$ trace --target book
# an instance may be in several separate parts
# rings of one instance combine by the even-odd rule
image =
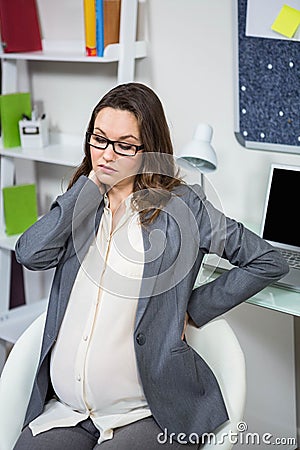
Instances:
[[[3,138],[3,148],[17,147],[21,145],[19,129],[19,120],[21,120],[23,115],[30,117],[31,115],[31,98],[30,93],[14,93],[10,94],[5,94],[0,96],[0,114],[1,130],[1,134]]]
[[[34,223],[37,221],[37,201],[35,184],[25,184],[21,185],[18,185],[6,187],[2,189],[3,196],[4,216],[6,231],[6,235],[12,235],[22,233]]]
[[[120,22],[121,0],[103,0],[103,5],[104,27],[104,49],[107,45],[119,42]]]
[[[104,14],[103,7],[103,1],[105,0],[95,0],[96,2],[96,40],[97,52],[97,56],[103,56],[104,52],[104,17],[103,12]]]
[[[12,52],[22,52],[42,50],[41,32],[37,8],[36,4],[36,0],[0,0],[0,22],[1,36],[3,51],[7,53]]]
[[[97,56],[96,35],[96,7],[95,0],[84,0],[84,15],[85,37],[85,42],[86,56]]]
[[[24,283],[23,268],[21,264],[16,261],[15,252],[11,252],[11,271],[10,296],[9,309],[11,309],[25,304],[25,296]]]
[[[103,56],[105,47],[110,44],[117,43],[119,42],[120,23],[121,0],[84,0],[85,35],[86,49],[86,56]]]

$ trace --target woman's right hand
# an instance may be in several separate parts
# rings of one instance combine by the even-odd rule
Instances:
[[[99,189],[102,194],[104,193],[104,187],[102,183],[99,180],[94,169],[92,169],[89,174],[88,177],[90,179],[97,185]]]

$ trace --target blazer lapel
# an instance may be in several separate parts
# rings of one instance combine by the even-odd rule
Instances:
[[[164,250],[166,243],[166,236],[168,219],[168,215],[161,211],[155,222],[145,227],[142,225],[142,231],[144,247],[145,258],[143,276],[135,320],[135,329],[137,328],[145,312],[153,293],[164,255]]]

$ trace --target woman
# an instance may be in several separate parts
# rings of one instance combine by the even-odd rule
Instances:
[[[184,332],[187,320],[198,327],[244,301],[286,273],[287,265],[276,250],[242,225],[226,217],[208,202],[199,186],[188,186],[177,175],[170,135],[161,102],[151,89],[139,83],[130,83],[115,87],[103,97],[93,111],[86,135],[85,156],[74,176],[66,193],[58,197],[47,214],[23,234],[15,246],[18,261],[34,271],[56,267],[48,308],[40,361],[22,433],[16,445],[15,450],[34,449],[161,449],[161,433],[167,433],[165,448],[182,448],[182,434],[193,437],[185,446],[199,448],[202,433],[212,432],[228,418],[223,399],[214,375],[202,359],[185,341]],[[236,267],[216,279],[193,290],[203,256],[210,252],[226,257]]]

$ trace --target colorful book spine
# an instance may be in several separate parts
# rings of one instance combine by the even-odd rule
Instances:
[[[85,40],[86,56],[97,56],[96,28],[96,9],[95,0],[84,0],[84,13],[85,35]]]
[[[119,41],[120,22],[121,0],[84,0],[85,37],[86,51],[86,56],[103,56],[105,47],[110,44],[118,43]]]
[[[104,4],[103,8],[104,26],[104,48],[110,44],[119,43],[120,22],[121,0],[103,0],[103,4]]]
[[[96,34],[97,56],[103,56],[104,52],[104,17],[103,0],[95,0],[96,2]]]

